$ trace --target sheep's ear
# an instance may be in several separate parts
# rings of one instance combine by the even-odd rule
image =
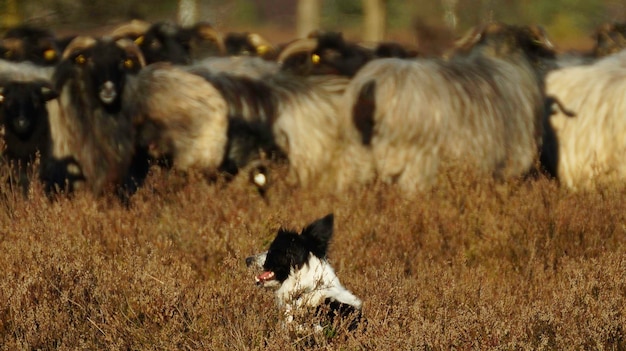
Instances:
[[[320,219],[313,222],[303,229],[301,236],[305,241],[311,252],[316,256],[323,259],[326,255],[329,243],[333,233],[334,215],[331,213]]]
[[[43,98],[44,96],[45,101],[49,101],[58,97],[58,93],[49,85],[47,84],[43,84],[40,88]]]

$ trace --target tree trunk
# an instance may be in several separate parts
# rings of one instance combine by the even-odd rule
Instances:
[[[2,15],[0,15],[0,27],[5,28],[10,28],[16,26],[20,24],[21,20],[17,7],[17,0],[6,0],[5,8],[1,11]]]
[[[298,0],[297,11],[297,36],[300,38],[305,37],[311,32],[319,29],[320,21],[320,14],[321,0]]]
[[[456,7],[459,0],[442,0],[444,9],[444,21],[448,28],[454,32],[457,28],[458,22],[458,18],[456,12]]]
[[[379,42],[384,39],[386,26],[386,0],[362,0],[364,15],[364,30],[363,41]]]
[[[198,0],[178,0],[178,7],[177,20],[179,25],[188,27],[193,25],[198,22],[199,17],[198,4]]]

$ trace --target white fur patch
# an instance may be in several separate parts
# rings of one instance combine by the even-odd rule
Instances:
[[[348,290],[342,286],[331,265],[326,260],[322,260],[311,253],[308,260],[300,270],[292,270],[287,278],[275,293],[278,305],[283,306],[290,305],[296,308],[301,307],[316,307],[323,303],[327,298],[331,298],[339,302],[353,306],[359,310],[362,305],[361,300],[354,295]]]

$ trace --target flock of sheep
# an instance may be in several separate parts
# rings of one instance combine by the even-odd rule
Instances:
[[[479,172],[504,179],[523,175],[541,168],[572,189],[585,188],[600,182],[620,182],[626,175],[626,103],[619,97],[621,84],[626,84],[626,53],[622,53],[626,28],[619,24],[599,28],[593,52],[558,54],[541,27],[494,23],[476,27],[458,40],[445,56],[427,56],[396,43],[360,44],[346,41],[338,33],[316,33],[277,47],[255,34],[221,33],[205,22],[186,28],[167,22],[151,23],[132,21],[101,37],[78,36],[60,39],[46,29],[21,25],[6,32],[0,44],[0,118],[4,142],[3,163],[11,168],[18,185],[27,192],[30,166],[38,157],[38,179],[49,193],[85,188],[97,195],[113,192],[125,199],[140,187],[153,163],[185,171],[200,171],[209,176],[248,174],[255,185],[265,192],[269,162],[288,162],[291,177],[301,186],[324,186],[339,190],[377,180],[397,184],[406,194],[432,187],[441,166],[460,160]]]

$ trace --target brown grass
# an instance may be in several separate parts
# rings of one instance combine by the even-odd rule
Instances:
[[[363,300],[367,329],[330,338],[315,337],[317,348],[339,350],[626,350],[626,189],[602,188],[587,193],[569,193],[545,178],[498,183],[459,171],[447,171],[433,190],[406,200],[394,187],[375,185],[341,194],[325,194],[315,190],[296,189],[280,181],[275,184],[266,203],[241,180],[230,184],[209,184],[193,177],[185,178],[155,169],[127,211],[111,199],[96,199],[84,193],[50,203],[36,185],[26,201],[3,185],[0,214],[0,349],[4,350],[261,350],[290,350],[308,347],[302,341],[291,339],[281,327],[271,291],[255,288],[252,271],[245,267],[244,258],[267,247],[280,225],[296,229],[331,211],[335,212],[335,235],[329,256],[343,284]]]

